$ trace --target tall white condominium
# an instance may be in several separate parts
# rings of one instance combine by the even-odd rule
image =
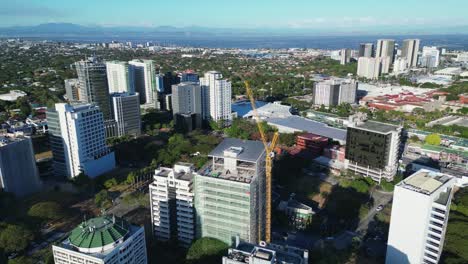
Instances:
[[[389,63],[393,63],[395,52],[395,40],[391,39],[378,39],[377,44],[375,56],[377,58],[387,57],[391,58]]]
[[[402,127],[373,121],[362,122],[358,121],[354,124],[350,124],[347,129],[346,150],[346,159],[350,160],[347,168],[357,174],[360,174],[366,177],[370,177],[375,181],[380,182],[383,180],[392,181],[397,172],[400,149],[400,140]]]
[[[188,247],[195,237],[194,205],[193,207],[194,197],[192,187],[193,173],[195,169],[192,164],[179,162],[174,165],[174,168],[166,168],[162,167],[155,170],[154,181],[149,187],[150,191],[151,216],[152,222],[153,234],[156,239],[164,241],[175,239],[183,246]]]
[[[104,120],[108,120],[111,116],[110,111],[110,99],[107,79],[106,66],[103,62],[93,56],[84,60],[74,63],[76,69],[79,81],[79,100],[83,102],[96,104],[100,109],[104,117]]]
[[[156,84],[156,76],[154,62],[151,60],[133,60],[129,62],[130,68],[130,78],[133,79],[133,84],[134,86],[133,91],[140,93],[140,103],[143,104],[152,105],[156,106],[157,99]]]
[[[67,99],[70,101],[79,101],[79,80],[77,79],[68,79],[64,80],[66,95]]]
[[[113,216],[102,216],[86,220],[70,232],[67,238],[52,247],[55,264],[148,264],[144,228],[136,225],[132,225],[120,218]]]
[[[408,66],[407,59],[405,58],[397,58],[394,63],[393,66],[393,74],[396,75],[398,75],[407,72]]]
[[[424,67],[431,68],[435,68],[439,66],[440,52],[438,48],[434,46],[424,46],[422,50],[421,62],[421,66]]]
[[[343,103],[347,103],[354,104],[356,101],[356,97],[358,84],[355,80],[351,79],[332,79],[324,81],[315,83],[313,90],[313,103],[316,105],[332,106],[339,105]]]
[[[0,135],[0,189],[3,191],[12,193],[18,196],[23,196],[40,190],[41,184],[35,158],[31,139],[26,137],[21,137]]]
[[[340,62],[341,65],[344,65],[350,62],[351,58],[351,50],[349,49],[342,49],[340,55],[341,55]]]
[[[231,97],[232,93],[231,88],[231,84],[228,80],[222,79],[223,77],[221,73],[216,71],[210,71],[205,73],[204,77],[200,79],[200,84],[202,87],[202,95],[203,113],[204,119],[210,119],[215,121],[224,120],[230,120],[232,116],[231,115]]]
[[[129,66],[128,62],[120,61],[107,61],[106,64],[107,77],[108,79],[109,93],[117,93],[126,92],[133,93],[136,91],[132,90],[135,87],[132,85],[132,81],[129,74]]]
[[[364,77],[368,79],[376,79],[380,76],[381,70],[381,59],[379,58],[365,57],[361,57],[358,59],[358,63],[357,74],[359,77]]]
[[[358,57],[373,57],[374,51],[374,44],[372,43],[361,43],[359,47],[359,52]]]
[[[442,252],[449,214],[453,190],[455,179],[451,176],[427,170],[420,170],[396,185],[394,193],[389,233],[387,245],[386,264],[424,263],[431,264],[438,264]]]
[[[181,113],[191,113],[202,114],[202,94],[200,85],[198,83],[190,82],[183,82],[183,83],[172,85],[172,110],[174,114]]]
[[[55,105],[55,109],[49,109],[47,115],[51,132],[50,137],[53,155],[54,169],[56,173],[69,178],[72,178],[82,173],[91,177],[96,177],[111,170],[115,167],[115,161],[114,152],[110,151],[106,144],[103,115],[98,106],[91,104],[78,104],[74,105],[61,103]],[[49,122],[49,116],[51,117]]]
[[[266,213],[265,203],[266,199],[265,166],[265,150],[261,141],[254,141],[226,138],[208,155],[212,159],[195,174],[194,184],[197,237],[211,237],[219,239],[231,245],[237,235],[242,241],[254,243],[265,239]]]
[[[468,52],[461,52],[463,53],[459,53],[457,56],[456,62],[457,60],[457,62],[461,62],[468,63]]]
[[[418,66],[417,65],[418,59],[418,55],[420,43],[420,39],[407,39],[403,41],[403,43],[401,53],[401,57],[406,59],[408,67],[410,68]]]
[[[119,93],[111,94],[112,102],[113,117],[116,122],[117,126],[117,136],[131,135],[132,136],[139,136],[141,133],[141,118],[139,98],[139,94]]]

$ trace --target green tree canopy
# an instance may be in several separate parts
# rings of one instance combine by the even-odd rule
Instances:
[[[15,252],[20,252],[26,249],[29,243],[33,240],[34,236],[32,232],[26,228],[22,226],[16,225],[8,225],[0,232],[0,247],[4,249],[4,251],[8,253]]]
[[[433,133],[435,134],[431,134],[427,136],[426,135],[425,142],[428,144],[432,145],[436,145],[436,146],[440,145],[441,141],[441,139],[440,135]]]
[[[44,220],[54,220],[62,218],[64,216],[64,212],[63,209],[58,203],[54,202],[41,202],[36,204],[35,204],[29,209],[28,214],[30,216],[36,217],[40,218]]]
[[[188,264],[212,264],[210,263],[216,264],[221,263],[222,256],[226,253],[229,246],[223,242],[217,239],[208,237],[203,237],[205,238],[201,238],[194,242],[188,251],[186,258]]]
[[[101,190],[100,192],[95,195],[95,199],[94,199],[96,206],[102,209],[106,209],[110,207],[112,204],[112,200],[107,190]]]

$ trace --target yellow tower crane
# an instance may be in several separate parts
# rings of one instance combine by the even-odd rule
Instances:
[[[266,193],[265,208],[266,212],[265,227],[265,242],[269,243],[271,240],[271,202],[272,180],[272,160],[274,156],[273,151],[278,141],[279,133],[277,132],[274,133],[273,138],[271,144],[268,143],[260,118],[258,114],[253,93],[248,82],[244,81],[247,93],[251,103],[254,118],[256,119],[256,123],[266,152],[265,169],[266,181]]]

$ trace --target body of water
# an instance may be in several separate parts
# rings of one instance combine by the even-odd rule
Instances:
[[[251,111],[252,109],[250,101],[238,101],[240,102],[233,103],[232,106],[232,111],[236,112],[239,118]],[[261,101],[256,101],[256,107],[258,108],[267,104],[267,102]]]

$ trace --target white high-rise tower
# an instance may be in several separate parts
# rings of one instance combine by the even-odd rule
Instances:
[[[228,80],[224,79],[221,73],[216,71],[210,71],[205,73],[204,77],[200,79],[200,84],[202,87],[202,105],[203,115],[204,119],[210,119],[214,121],[225,120],[231,120],[231,94],[232,96],[231,84]]]
[[[109,93],[118,93],[125,92],[134,93],[133,85],[131,85],[131,81],[129,73],[129,66],[127,62],[119,61],[106,61],[106,67],[107,77],[109,89]]]

